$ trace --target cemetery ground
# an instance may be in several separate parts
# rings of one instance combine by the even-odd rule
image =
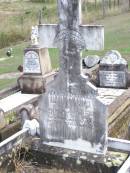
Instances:
[[[123,152],[124,150],[128,153],[130,149],[123,146],[130,145],[130,142],[122,140],[121,149],[119,144],[120,138],[125,139],[129,138],[128,126],[129,120],[129,105],[130,103],[129,98],[130,88],[126,89],[125,83],[123,86],[124,90],[119,90],[123,87],[115,85],[116,89],[101,88],[101,82],[98,86],[97,94],[95,87],[90,82],[84,83],[80,83],[80,79],[85,79],[83,76],[79,77],[80,72],[79,68],[80,62],[79,54],[76,41],[74,42],[70,38],[70,45],[69,49],[62,50],[62,55],[61,59],[64,63],[59,74],[61,78],[54,78],[53,84],[52,87],[42,95],[41,105],[38,106],[38,97],[41,96],[35,93],[31,94],[17,92],[5,98],[1,99],[1,107],[5,112],[11,108],[11,112],[14,108],[12,103],[16,101],[15,104],[19,111],[16,117],[22,119],[25,123],[22,130],[17,133],[13,133],[14,135],[0,143],[1,148],[0,152],[1,156],[5,151],[4,159],[9,158],[9,162],[4,164],[3,158],[0,156],[0,163],[4,168],[4,170],[0,170],[2,173],[7,172],[11,172],[15,169],[17,173],[26,173],[30,172],[34,173],[38,172],[45,173],[60,173],[64,172],[69,173],[72,171],[60,170],[62,163],[65,169],[70,166],[73,173],[73,165],[76,171],[80,170],[80,171],[88,169],[87,172],[94,172],[90,170],[92,169],[97,173],[97,167],[99,171],[105,173],[105,169],[113,173],[115,173],[127,158],[129,156]],[[94,23],[98,23],[105,25],[105,50],[98,52],[87,51],[83,52],[83,57],[89,54],[97,54],[102,57],[108,51],[112,49],[116,49],[129,61],[130,52],[129,45],[129,32],[130,24],[129,26],[130,14],[126,13],[121,15],[107,18]],[[13,47],[12,57],[6,57],[6,54],[8,47],[1,49],[1,57],[0,61],[1,67],[0,77],[3,82],[6,80],[7,84],[13,83],[17,79],[14,77],[10,82],[10,78],[6,79],[7,73],[11,76],[15,73],[17,73],[18,66],[23,64],[23,51],[29,43],[25,41],[10,47]],[[61,137],[63,131],[63,139],[71,139],[75,144],[75,139],[82,138],[86,136],[91,145],[92,146],[86,145],[81,149],[82,144],[76,144],[72,151],[72,147],[58,149],[57,146],[53,147],[46,146],[48,136],[44,135],[51,133],[54,135]],[[106,74],[106,83],[113,86],[113,84],[121,84],[120,75],[126,81],[127,62],[121,58],[119,54],[116,52],[120,61],[121,61],[119,65],[119,71],[113,71],[116,77],[116,81],[111,72],[106,70],[105,64],[100,63],[99,68],[99,72],[105,69],[105,74],[103,71],[104,79]],[[62,124],[57,124],[58,116],[60,116],[67,112],[66,116],[70,115],[76,117],[73,121],[77,123],[75,127],[80,129],[78,134],[74,128],[71,129],[69,124],[72,120],[67,117],[67,127],[63,117],[62,123],[64,124],[62,132]],[[58,66],[58,49],[49,49],[51,59],[53,68],[55,70]],[[112,149],[118,149],[124,153],[110,152],[105,153],[107,146],[108,149],[112,148],[112,144],[110,146],[110,141],[112,142],[112,140],[119,143]],[[69,82],[67,93],[64,89],[67,80],[65,80],[66,70],[71,72],[66,75],[74,75]],[[29,102],[24,102],[24,108],[20,108],[23,100],[22,97],[30,97],[34,98],[35,94],[35,98],[29,107]],[[45,124],[47,113],[51,116],[56,116],[56,119],[48,119],[53,125],[45,128],[46,122]],[[88,124],[79,124],[76,118],[83,115],[85,115],[86,121]],[[63,15],[63,3],[66,0],[60,0],[58,6],[59,10]],[[43,132],[43,137],[41,134],[39,139],[39,120],[43,122],[40,125],[43,129],[40,132]],[[73,13],[77,8],[68,11],[69,5],[67,2],[67,15]],[[72,20],[79,29],[77,20],[72,14]],[[70,53],[67,60],[72,60],[72,62],[65,60],[66,50]],[[109,137],[106,136],[107,130],[107,124],[109,124]],[[38,124],[32,127],[27,126],[32,122]],[[22,144],[17,148],[12,148],[16,144]],[[75,81],[78,87],[73,87],[72,85]],[[39,167],[44,165],[44,164],[48,166],[43,169]],[[27,113],[29,113],[29,120],[25,121],[27,117]],[[28,131],[32,135],[38,135],[34,137],[29,136]],[[81,146],[76,152],[76,146]],[[11,154],[7,154],[9,149],[11,149]],[[12,102],[7,99],[13,97]],[[54,167],[59,169],[54,169],[48,170],[54,166]],[[1,110],[1,119],[4,114]],[[30,89],[33,88],[33,85],[29,85]],[[92,147],[96,150],[89,151]],[[93,136],[93,132],[96,134],[96,138]],[[56,81],[61,82],[60,86]],[[80,128],[83,125],[83,132]],[[112,56],[114,52],[109,52]],[[24,111],[26,106],[28,111]],[[121,72],[120,67],[124,68]],[[76,6],[78,5],[78,1],[76,1]],[[21,97],[16,97],[17,95],[21,95]],[[40,113],[40,119],[37,117]],[[53,126],[55,127],[55,131],[53,131]],[[54,134],[58,128],[57,134]],[[72,6],[73,2],[69,1]],[[74,65],[77,60],[78,64]],[[61,9],[59,7],[62,2]],[[69,19],[65,22],[69,23]],[[74,136],[72,135],[72,131],[74,132]],[[97,145],[99,141],[100,147]],[[29,147],[32,149],[30,153]],[[110,81],[107,77],[110,76]],[[34,109],[31,107],[30,106],[36,107]],[[116,141],[118,136],[119,141]],[[23,145],[24,150],[21,149]],[[4,79],[1,78],[2,74]],[[69,131],[70,133],[66,138]],[[4,83],[2,87],[5,87]],[[44,133],[44,129],[47,133]],[[47,61],[47,56],[45,56]],[[108,142],[106,146],[106,141]],[[94,144],[98,146],[95,147]]]
[[[103,24],[105,27],[105,49],[102,51],[86,51],[83,53],[83,57],[86,55],[92,54],[96,54],[101,56],[101,57],[109,50],[115,49],[119,51],[126,60],[128,61],[129,67],[130,69],[130,41],[129,37],[130,31],[130,13],[125,13],[119,15],[106,17],[105,19],[99,20],[94,23],[99,24]],[[9,46],[13,48],[13,57],[11,58],[7,58],[6,53],[6,52],[8,49],[8,47],[6,47],[2,49],[0,49],[0,74],[15,72],[19,71],[17,70],[18,66],[23,64],[23,51],[25,47],[30,43],[26,42],[21,42],[23,41],[19,42],[15,45],[13,45]],[[49,49],[49,51],[52,63],[53,69],[58,68],[58,50],[56,49]],[[2,89],[7,86],[7,87],[11,84],[13,84],[17,81],[14,79],[0,79],[0,89]],[[50,22],[49,18],[48,21],[49,22]]]

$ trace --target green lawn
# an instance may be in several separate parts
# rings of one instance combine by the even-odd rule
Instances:
[[[97,54],[102,56],[108,51],[114,49],[119,51],[125,59],[127,59],[129,66],[130,69],[130,21],[130,13],[125,13],[120,15],[108,17],[103,20],[100,20],[94,23],[99,24],[100,24],[104,25],[105,29],[105,46],[103,51],[86,51],[84,52],[84,56],[88,54]]]
[[[11,56],[9,59],[2,61],[0,61],[0,74],[6,73],[13,72],[17,71],[18,66],[21,64],[23,64],[23,51],[27,44],[28,43],[22,43],[15,46],[12,46],[13,50],[13,56],[15,56],[11,58]],[[0,52],[0,58],[7,58],[6,54],[6,50],[7,52],[8,48],[3,48],[5,49],[1,49]]]
[[[17,79],[0,79],[0,90],[5,89],[6,86],[6,88],[14,85],[15,83],[16,85]]]
[[[0,61],[0,74],[12,72],[16,72],[19,65],[23,65],[23,63],[24,49],[30,44],[28,43],[22,42],[24,43],[17,44],[19,45],[12,46],[13,50],[13,55],[12,59],[11,56],[9,59],[6,55],[6,50],[7,52],[8,48],[0,49],[0,59],[3,58],[8,58],[6,59],[2,61]],[[53,68],[57,68],[58,66],[58,50],[56,49],[49,49],[50,56],[51,58],[52,66]]]

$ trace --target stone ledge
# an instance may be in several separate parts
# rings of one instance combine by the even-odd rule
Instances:
[[[79,151],[70,150],[57,147],[53,147],[41,144],[40,142],[41,141],[37,139],[33,141],[32,144],[33,162],[37,162],[39,165],[44,166],[48,166],[52,168],[68,170],[71,170],[72,172],[76,172],[80,171],[80,173],[101,173],[99,172],[108,173],[117,173],[117,171],[123,163],[126,160],[127,156],[126,154],[117,153],[113,152],[108,152],[106,156],[102,157],[95,155],[90,154],[81,152]],[[118,158],[118,159],[115,158],[119,157]]]

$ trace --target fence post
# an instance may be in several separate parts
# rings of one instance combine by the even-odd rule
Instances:
[[[97,0],[95,0],[95,10],[97,7]]]
[[[102,6],[103,18],[106,16],[106,11],[105,4],[105,0],[102,0]]]
[[[111,0],[109,0],[109,9],[111,9]]]
[[[120,4],[120,0],[118,0],[118,8]],[[129,0],[129,1],[130,1],[130,0]]]
[[[114,0],[114,8],[116,8],[116,0]]]

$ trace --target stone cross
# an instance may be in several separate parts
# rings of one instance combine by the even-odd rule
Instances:
[[[77,16],[77,21],[76,25],[78,26],[79,30],[79,34],[81,34],[83,40],[85,45],[84,44],[84,49],[91,50],[99,50],[104,48],[104,27],[100,25],[80,25],[81,23],[82,18],[81,7],[81,0],[79,0],[78,4],[77,4],[78,6],[76,10]],[[58,46],[56,40],[57,36],[59,32],[59,25],[55,24],[42,24],[40,25],[39,26],[39,45],[40,43],[41,47],[50,48],[57,48]],[[64,1],[58,2],[59,14],[58,14],[60,17],[60,23],[64,22],[64,20],[68,20],[67,19],[67,18],[65,19],[65,8],[66,2],[70,4],[71,5],[69,1],[65,0]],[[75,4],[75,0],[74,1],[72,0],[72,4],[74,2]],[[61,8],[61,4],[62,6],[64,8]],[[64,26],[62,23],[62,28]],[[69,18],[71,17],[69,16],[67,17]],[[64,19],[61,18],[63,17]],[[62,22],[61,21],[62,19]]]
[[[58,5],[59,25],[39,25],[40,38],[40,42],[43,47],[58,47],[60,50],[60,69],[58,74],[54,81],[47,86],[47,90],[45,94],[43,94],[40,103],[40,117],[41,139],[48,145],[55,146],[94,153],[103,154],[106,150],[106,110],[104,106],[100,101],[96,99],[97,93],[97,89],[90,83],[86,77],[81,74],[80,63],[80,51],[83,49],[97,49],[103,48],[103,26],[83,26],[79,25],[79,8],[80,8],[78,0],[58,0]]]

